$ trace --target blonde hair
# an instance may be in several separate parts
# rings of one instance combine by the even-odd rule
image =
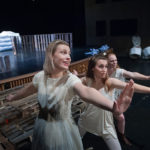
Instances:
[[[43,67],[44,72],[46,76],[51,75],[53,71],[55,68],[53,61],[53,57],[52,57],[54,54],[56,50],[58,45],[62,44],[63,45],[69,46],[69,45],[66,41],[62,40],[55,40],[51,42],[46,49],[45,55],[45,59]]]

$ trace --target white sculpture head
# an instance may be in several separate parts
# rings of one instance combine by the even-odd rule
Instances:
[[[141,39],[140,36],[133,36],[132,38],[132,42],[134,47],[140,47],[141,43]]]

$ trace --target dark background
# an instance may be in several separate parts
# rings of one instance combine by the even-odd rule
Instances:
[[[74,46],[83,46],[85,42],[85,27],[84,6],[84,0],[3,0],[2,2],[1,0],[0,19],[0,32],[5,31],[11,31],[19,33],[22,35],[38,34],[51,33],[62,33],[69,32],[73,33],[73,42]]]

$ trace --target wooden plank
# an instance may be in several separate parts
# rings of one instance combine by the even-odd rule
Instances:
[[[22,99],[18,101],[13,102],[11,105],[16,108],[19,112],[21,112],[22,117],[24,118],[30,115],[37,114],[38,114],[39,110],[39,107],[37,98],[37,94],[34,94],[30,96]]]
[[[25,139],[26,139],[33,135],[33,128],[27,132],[24,133],[12,139],[11,142],[14,144],[16,144],[24,140]]]
[[[10,105],[5,105],[7,106],[0,107],[0,123],[1,127],[3,125],[5,125],[13,121],[16,121],[14,120],[21,117],[21,112],[12,106]]]
[[[0,150],[15,150],[15,146],[14,148],[13,144],[10,143],[7,139],[8,138],[5,138],[0,132]]]
[[[31,143],[33,132],[34,126],[36,115],[32,115],[34,116],[31,116],[27,118],[22,119],[22,118],[18,120],[16,121],[18,122],[14,122],[8,125],[1,128],[0,127],[0,132],[4,135],[2,136],[6,138],[4,139],[8,139],[9,142],[12,143],[12,144],[15,148],[16,149],[19,147],[20,148],[24,146],[25,144],[29,144],[29,142]]]

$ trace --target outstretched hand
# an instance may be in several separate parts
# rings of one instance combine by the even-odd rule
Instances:
[[[123,91],[117,100],[117,101],[114,102],[113,111],[114,114],[120,114],[126,111],[128,108],[132,100],[133,95],[134,91],[133,84],[134,84],[133,80],[130,80],[128,84],[127,82],[127,84]]]
[[[74,68],[72,73],[77,76],[78,76],[78,73]]]

